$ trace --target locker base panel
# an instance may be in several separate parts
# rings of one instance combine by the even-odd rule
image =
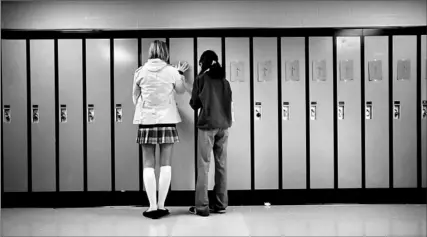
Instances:
[[[316,204],[335,204],[339,203],[352,204],[426,204],[426,188],[396,188],[392,189],[332,189],[298,190],[233,190],[229,191],[229,206],[238,206],[263,205],[267,202],[273,205],[293,205]],[[33,207],[86,207],[109,206],[148,206],[148,200],[145,191],[113,192],[94,192],[33,192],[29,193],[17,192],[6,192],[2,194],[2,208]],[[170,191],[166,201],[166,206],[189,206],[194,205],[195,191]],[[210,195],[214,194],[210,191]]]

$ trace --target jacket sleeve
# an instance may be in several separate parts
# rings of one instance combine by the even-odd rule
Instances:
[[[138,98],[139,97],[141,93],[141,89],[138,83],[139,82],[138,78],[139,72],[139,70],[136,70],[134,74],[132,94],[133,104],[136,105]]]
[[[183,94],[186,90],[185,85],[184,76],[179,74],[178,69],[177,71],[174,67],[172,70],[172,72],[173,82],[175,91],[179,94]]]
[[[192,110],[196,110],[202,107],[202,104],[199,95],[199,85],[200,79],[196,78],[196,79],[193,84],[192,96],[191,97],[190,102],[190,106],[194,109]]]

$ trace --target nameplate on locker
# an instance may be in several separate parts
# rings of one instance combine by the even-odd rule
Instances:
[[[299,81],[300,79],[299,72],[300,74],[299,67],[299,61],[297,60],[287,60],[285,63],[285,81]]]
[[[344,110],[345,112],[344,105],[345,103],[342,101],[340,101],[338,105],[338,118],[339,120],[343,120],[344,118]]]
[[[373,106],[372,108],[372,103],[373,102],[370,101],[366,102],[365,115],[365,119],[367,120],[371,120],[372,118],[372,112],[373,112],[372,110]]]
[[[120,104],[116,104],[115,114],[116,122],[118,123],[122,123],[122,118],[123,114],[122,105]]]
[[[411,75],[410,74],[411,68],[411,64],[409,59],[399,59],[397,63],[397,80],[409,80]]]
[[[289,102],[283,102],[283,106],[282,109],[283,115],[282,113],[283,120],[290,120],[290,107]]]
[[[68,117],[66,105],[62,104],[60,107],[60,122],[62,123],[66,123],[67,121],[67,117]]]
[[[272,62],[271,60],[267,60],[269,61],[258,62],[258,81],[260,82],[267,81],[271,81],[272,79],[271,72],[272,74]]]
[[[341,60],[340,65],[340,80],[345,82],[354,80],[354,75],[353,60]]]
[[[40,118],[39,109],[38,105],[33,105],[32,108],[32,122],[35,123],[39,123]]]
[[[368,71],[369,81],[381,81],[382,79],[382,61],[380,60],[376,60],[370,61],[368,63]]]
[[[423,100],[422,103],[422,119],[426,119],[427,117],[427,100]]]
[[[317,102],[311,102],[310,111],[310,120],[316,120],[317,118]]]
[[[11,123],[11,109],[10,105],[4,105],[3,110],[3,122],[6,123]]]
[[[311,80],[316,81],[326,81],[327,74],[326,65],[326,60],[315,60],[312,65],[313,69],[312,68],[313,79]]]
[[[254,110],[255,116],[255,120],[259,121],[260,119],[261,121],[262,115],[262,107],[261,102],[255,102],[255,109],[254,107],[255,112]]]
[[[230,63],[230,81],[233,82],[243,82],[245,81],[244,72],[244,63],[239,61],[234,61]]]
[[[92,123],[95,122],[95,115],[94,106],[93,104],[89,104],[88,106],[87,113],[87,117],[88,123]]]
[[[395,120],[399,120],[401,116],[401,108],[400,101],[394,101],[393,112],[393,117]]]

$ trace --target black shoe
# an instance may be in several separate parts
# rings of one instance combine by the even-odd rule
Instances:
[[[204,213],[202,212],[197,212],[196,208],[194,207],[190,207],[189,210],[190,213],[193,214],[206,217],[209,216],[209,212]]]
[[[143,216],[149,218],[153,219],[157,219],[159,218],[159,214],[158,210],[153,210],[155,211],[145,211],[143,212]]]
[[[170,214],[169,210],[165,208],[166,209],[159,209],[157,210],[159,217],[160,218],[166,216]]]
[[[211,213],[223,214],[226,213],[226,209],[211,208],[209,208]]]

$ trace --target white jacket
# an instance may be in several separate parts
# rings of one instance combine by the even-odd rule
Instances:
[[[135,106],[135,112],[133,122],[133,124],[142,124],[146,125],[161,124],[175,124],[181,122],[181,118],[179,114],[175,100],[175,92],[180,93],[184,93],[185,89],[183,80],[177,69],[169,65],[165,62],[159,59],[149,59],[144,65],[135,71],[133,85],[133,102]]]

